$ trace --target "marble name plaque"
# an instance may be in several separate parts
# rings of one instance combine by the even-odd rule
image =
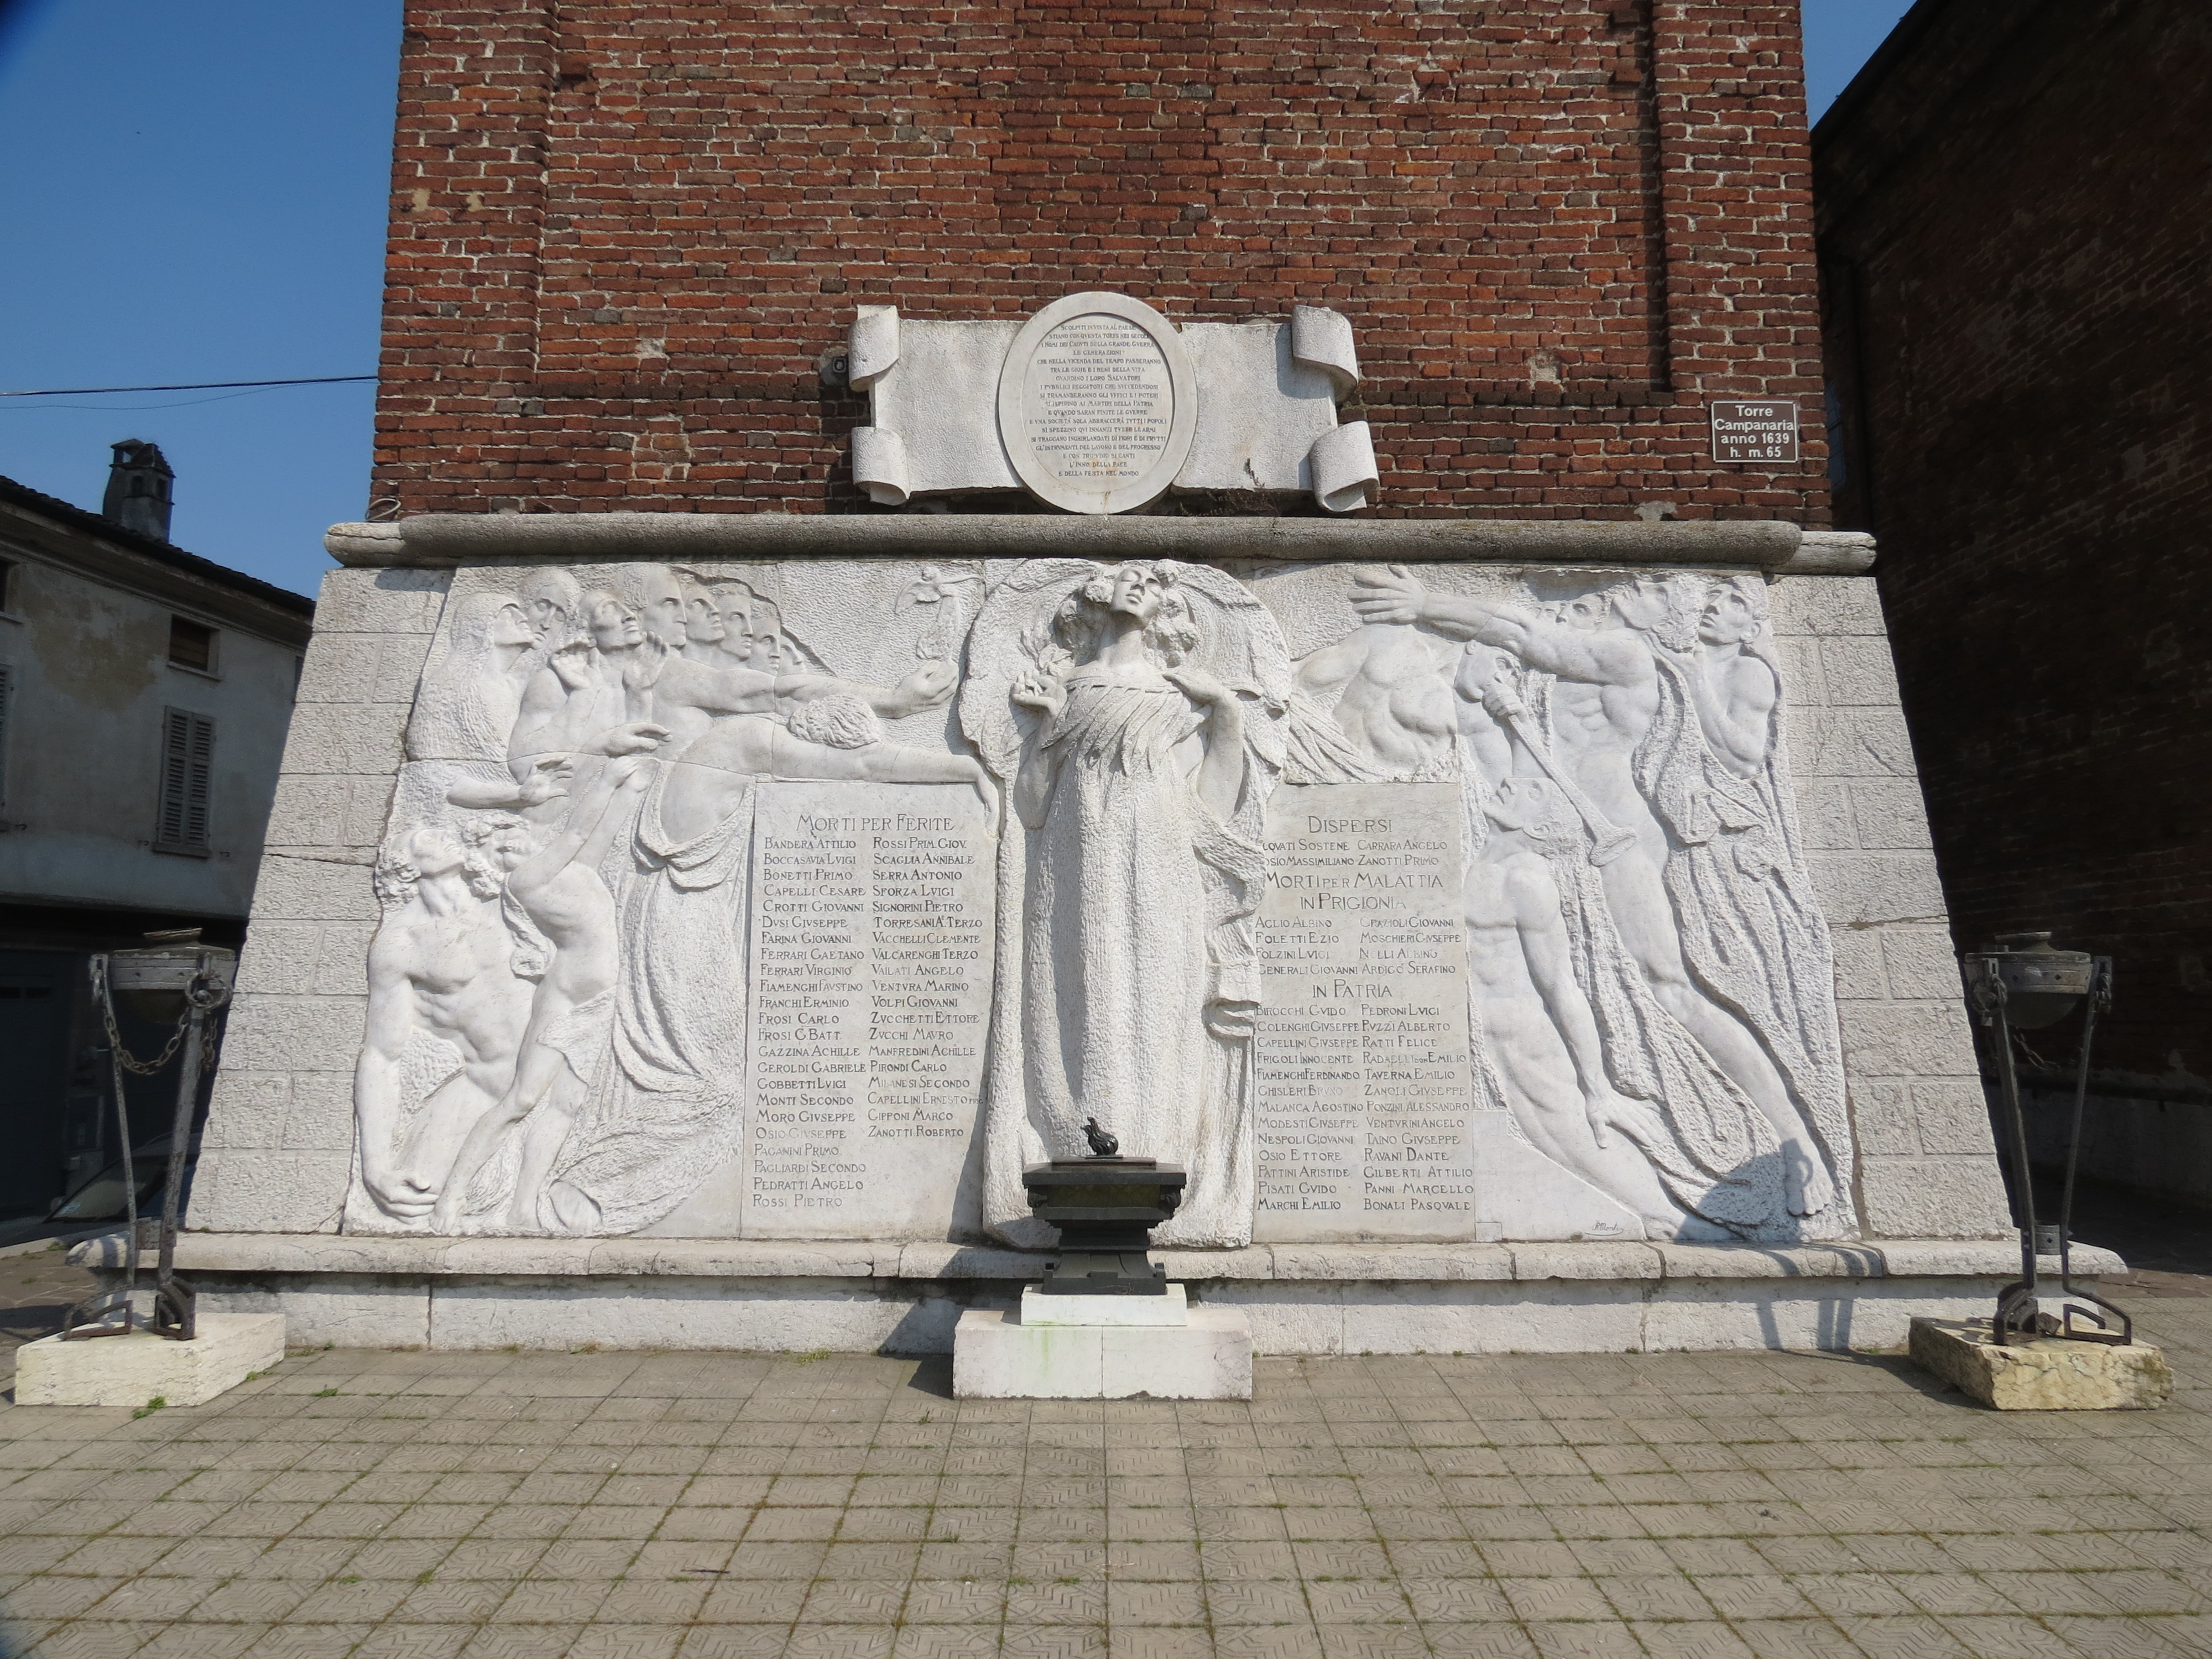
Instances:
[[[951,1200],[980,1106],[989,1000],[993,835],[975,792],[947,787],[781,783],[763,786],[755,827],[755,902],[748,973],[751,1107],[745,1140],[744,1237],[942,1237],[951,1224]]]
[[[1258,1186],[1255,1239],[1262,1242],[1474,1237],[1476,1172],[1471,1162],[1468,986],[1460,882],[1463,807],[1454,785],[1362,783],[1279,790],[1267,821],[1273,878],[1258,916],[1264,988],[1255,1055]]]
[[[1288,318],[1248,318],[1234,322],[1167,317],[1127,295],[1095,292],[1068,295],[1028,320],[903,319],[891,305],[861,305],[848,331],[848,385],[870,398],[870,422],[853,430],[853,478],[878,505],[901,506],[918,497],[1021,489],[1069,512],[1115,513],[1145,507],[1164,490],[1304,495],[1335,514],[1370,505],[1380,478],[1368,423],[1339,416],[1360,378],[1350,320],[1327,307],[1296,306]]]

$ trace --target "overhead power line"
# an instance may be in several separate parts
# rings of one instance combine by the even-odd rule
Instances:
[[[209,389],[223,389],[374,381],[380,377],[374,374],[199,383],[182,383],[125,386],[12,391],[0,391],[0,398],[26,398]]]

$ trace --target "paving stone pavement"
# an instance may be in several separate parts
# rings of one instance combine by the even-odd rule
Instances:
[[[303,1352],[214,1404],[149,1413],[7,1407],[0,1414],[0,1650],[15,1659],[253,1658],[807,1659],[1309,1659],[2006,1656],[2212,1656],[2212,1280],[2178,1274],[2139,1305],[2182,1379],[2175,1403],[2155,1413],[1994,1414],[1942,1389],[1896,1357],[1795,1354],[1263,1359],[1252,1404],[953,1402],[945,1361],[719,1354]]]
[[[12,1375],[14,1351],[24,1342],[49,1335],[60,1328],[69,1306],[91,1294],[96,1284],[88,1272],[66,1265],[65,1246],[58,1242],[21,1247],[11,1252],[0,1252],[0,1377]]]

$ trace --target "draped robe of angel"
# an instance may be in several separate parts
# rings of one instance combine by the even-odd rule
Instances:
[[[1252,923],[1265,871],[1261,812],[1282,756],[1269,724],[1289,695],[1288,664],[1271,619],[1231,580],[1207,568],[1145,562],[1109,572],[1070,561],[1036,561],[1002,585],[977,622],[986,661],[963,698],[963,716],[995,769],[1013,778],[1012,805],[1024,834],[1006,836],[1022,867],[1002,872],[1000,917],[1018,916],[1018,936],[1002,935],[1000,992],[986,1135],[985,1220],[1016,1243],[1045,1243],[1021,1193],[1020,1168],[1047,1157],[1082,1157],[1086,1118],[1118,1136],[1125,1153],[1184,1164],[1190,1175],[1180,1212],[1153,1235],[1163,1244],[1232,1245],[1249,1242],[1254,1196],[1249,1045],[1259,997]],[[1039,717],[1016,747],[1004,716],[979,707],[995,696]],[[1028,603],[1027,665],[1005,651],[1005,629]],[[1049,626],[1036,627],[1040,588]]]
[[[1697,623],[1698,645],[1693,650],[1657,652],[1659,710],[1634,759],[1638,781],[1672,835],[1664,880],[1680,921],[1685,954],[1695,974],[1744,1014],[1800,1098],[1828,1155],[1840,1168],[1850,1146],[1828,929],[1802,854],[1782,743],[1780,679],[1765,620],[1763,584],[1741,578],[1717,584]]]

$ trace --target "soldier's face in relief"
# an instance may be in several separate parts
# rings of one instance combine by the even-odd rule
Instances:
[[[592,609],[590,628],[592,641],[601,651],[614,651],[634,647],[642,642],[645,629],[637,612],[611,597],[602,600]]]
[[[539,631],[520,603],[510,603],[502,606],[495,615],[487,631],[488,642],[496,647],[527,646],[536,642]]]
[[[1520,830],[1547,818],[1550,811],[1549,790],[1541,780],[1509,777],[1498,782],[1492,798],[1484,807],[1485,815],[1503,830]]]
[[[1607,624],[1612,607],[1603,595],[1592,594],[1581,597],[1567,603],[1559,609],[1559,620],[1563,625],[1583,631],[1594,631]]]
[[[526,584],[521,592],[525,615],[538,638],[566,634],[582,599],[579,588],[564,573],[548,570]]]
[[[754,596],[747,589],[735,586],[713,590],[712,597],[725,630],[722,650],[743,661],[750,653],[750,612]]]
[[[1639,580],[1613,591],[1611,597],[1613,609],[1630,627],[1647,629],[1656,626],[1666,618],[1669,607],[1668,591],[1662,583],[1650,580]]]
[[[503,871],[511,872],[532,855],[535,849],[532,837],[526,825],[518,823],[501,830],[490,842],[489,849],[495,863]]]
[[[728,630],[722,617],[705,595],[690,598],[685,606],[686,638],[692,642],[705,644],[719,643],[726,638]]]
[[[686,608],[681,590],[672,576],[655,583],[645,601],[642,619],[646,629],[671,647],[681,647],[687,637]]]
[[[1731,589],[1724,589],[1715,595],[1700,617],[1698,632],[1701,641],[1716,644],[1741,644],[1747,641],[1756,635],[1760,623],[1742,595]]]
[[[466,852],[454,831],[438,825],[419,830],[410,840],[407,850],[408,860],[422,876],[428,877],[446,874],[463,867]]]

